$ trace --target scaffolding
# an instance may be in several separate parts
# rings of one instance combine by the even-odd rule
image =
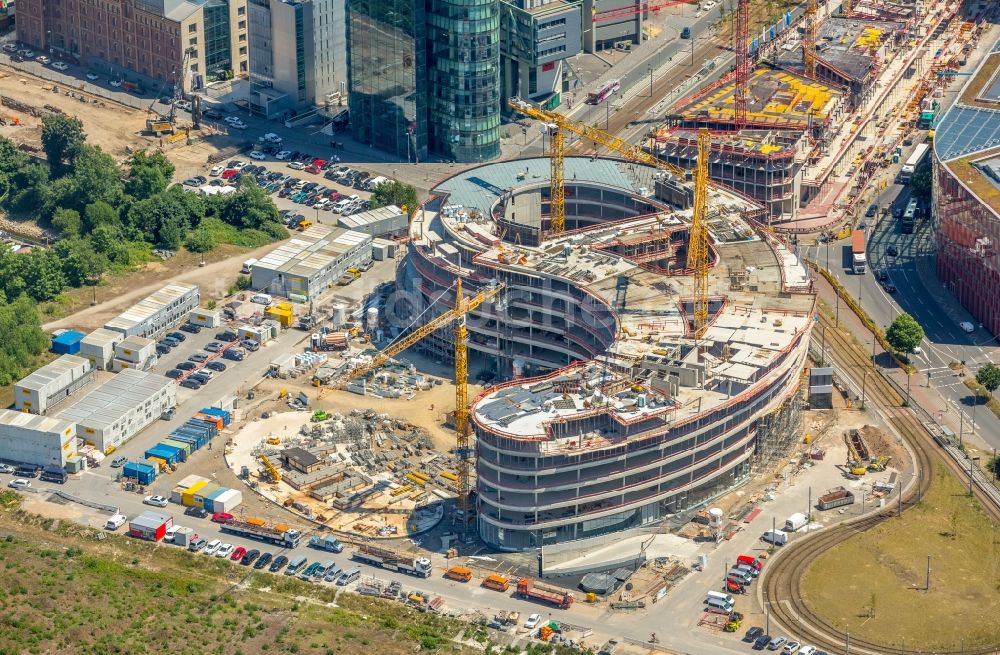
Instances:
[[[803,410],[806,406],[804,395],[806,386],[801,378],[794,393],[775,410],[759,418],[757,424],[757,456],[753,459],[752,470],[755,475],[770,470],[780,461],[785,458],[803,430]]]

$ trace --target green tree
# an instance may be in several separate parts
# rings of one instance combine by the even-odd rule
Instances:
[[[75,288],[88,284],[93,284],[98,281],[102,273],[108,269],[109,263],[107,256],[93,248],[91,242],[85,239],[62,239],[53,247],[62,262],[62,269],[68,283]]]
[[[925,205],[930,202],[932,186],[932,166],[930,157],[925,157],[923,161],[916,167],[911,178],[910,187],[911,195],[921,203]]]
[[[976,381],[988,390],[991,396],[996,389],[1000,387],[1000,368],[990,361],[979,368],[976,374]]]
[[[41,137],[43,148],[46,154],[52,176],[57,177],[63,174],[71,167],[85,143],[86,137],[82,122],[78,119],[62,114],[46,114],[42,119],[42,130]]]
[[[188,249],[193,252],[199,253],[211,251],[218,245],[215,237],[210,230],[202,228],[197,228],[189,233],[185,244]]]
[[[112,254],[115,250],[122,240],[120,227],[108,224],[98,224],[89,236],[89,239],[95,251],[104,254],[113,259]]]
[[[28,214],[38,212],[48,204],[50,195],[49,183],[50,181],[48,168],[38,163],[30,163],[22,167],[13,178],[13,186],[9,200],[10,206],[14,211]]]
[[[184,233],[177,221],[171,221],[161,225],[158,231],[158,235],[159,243],[166,248],[173,250],[179,249],[183,241]]]
[[[898,352],[905,353],[910,353],[920,344],[924,337],[924,330],[914,318],[906,313],[902,313],[895,319],[886,332],[885,336],[891,347]]]
[[[151,155],[141,152],[133,155],[129,161],[130,169],[129,177],[125,187],[125,192],[139,200],[145,199],[166,190],[175,169],[174,165],[161,153]]]
[[[27,294],[32,298],[38,301],[46,301],[54,298],[66,287],[66,279],[59,256],[52,250],[36,250],[29,254],[19,256],[22,266],[22,276],[25,281]]]
[[[370,201],[373,208],[395,205],[404,209],[411,217],[416,210],[418,203],[417,191],[414,187],[394,180],[381,183],[374,189]]]
[[[82,227],[82,220],[79,213],[75,210],[71,209],[60,208],[55,211],[52,220],[52,224],[58,231],[61,238],[68,239],[75,238],[80,236]]]
[[[244,177],[239,180],[236,193],[229,194],[220,200],[216,206],[219,218],[226,223],[241,228],[249,228],[258,229],[267,223],[280,223],[280,215],[276,206],[268,194],[258,186],[255,180],[249,177]]]
[[[5,335],[0,341],[0,385],[8,385],[20,378],[36,365],[38,356],[49,348],[50,343],[48,335],[42,330],[35,302],[22,295],[9,303],[0,303],[0,334]]]
[[[106,202],[102,200],[98,200],[85,206],[84,210],[85,228],[87,232],[91,232],[99,225],[103,225],[118,226],[120,221],[119,213],[116,209]]]

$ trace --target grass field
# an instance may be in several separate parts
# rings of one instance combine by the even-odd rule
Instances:
[[[85,528],[25,514],[17,508],[17,494],[5,490],[0,496],[0,655],[28,653],[217,655],[294,654],[310,655],[399,654],[416,652],[484,653],[451,640],[460,635],[487,643],[486,630],[429,613],[421,613],[397,603],[336,592],[330,585],[307,584],[292,578],[254,572],[225,560],[195,556],[169,545],[154,546],[115,535],[100,542]]]
[[[803,595],[812,608],[842,630],[855,637],[895,647],[919,648],[924,651],[936,648],[947,649],[1000,643],[1000,622],[995,621],[1000,589],[1000,526],[990,521],[977,501],[967,496],[967,488],[939,465],[932,488],[917,507],[822,554],[806,572]],[[931,556],[931,589],[924,591],[927,557]]]

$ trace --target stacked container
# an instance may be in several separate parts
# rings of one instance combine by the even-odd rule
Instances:
[[[189,507],[193,507],[198,506],[194,498],[197,493],[210,484],[207,479],[203,479],[193,484],[182,492],[181,499],[182,504]]]
[[[231,513],[242,501],[242,494],[239,490],[231,489],[224,489],[221,493],[213,494],[210,498],[206,500],[204,507],[206,511],[213,512],[226,512]]]
[[[147,485],[151,483],[155,480],[158,468],[143,462],[127,462],[123,469],[123,476],[126,478],[136,478],[140,484]]]
[[[188,475],[183,479],[173,488],[170,499],[173,502],[177,504],[183,504],[183,494],[193,486],[200,483],[204,484],[208,482],[206,478],[196,475]]]

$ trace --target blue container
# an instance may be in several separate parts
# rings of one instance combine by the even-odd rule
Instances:
[[[214,437],[218,430],[217,426],[210,422],[199,419],[192,418],[185,424],[196,429],[202,429],[207,430],[210,435]]]
[[[201,411],[202,413],[214,416],[218,416],[222,418],[224,426],[229,426],[231,420],[231,416],[230,412],[222,409],[216,408],[203,408]]]
[[[179,449],[165,446],[158,444],[152,448],[145,451],[144,456],[145,458],[155,457],[163,460],[170,464],[177,464],[179,460]]]
[[[205,431],[183,426],[174,433],[196,439],[199,448],[205,445],[211,436]]]
[[[204,501],[203,506],[206,511],[213,512],[213,502],[215,498],[229,491],[229,489],[225,487],[220,487],[207,496]]]
[[[156,479],[157,469],[153,466],[138,462],[128,462],[123,469],[123,476],[126,478],[136,478],[140,484],[147,485],[152,483]]]
[[[51,351],[57,354],[78,354],[80,350],[80,343],[85,336],[83,333],[73,330],[68,330],[52,339]]]
[[[200,444],[196,438],[180,434],[175,432],[170,435],[170,439],[178,442],[190,444],[192,452],[196,451],[200,448]]]
[[[155,448],[162,449],[168,451],[176,451],[175,455],[176,461],[171,463],[177,463],[182,462],[186,460],[186,452],[182,449],[172,445],[161,442],[156,444]]]

